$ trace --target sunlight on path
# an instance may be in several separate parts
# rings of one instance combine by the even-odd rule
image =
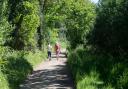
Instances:
[[[73,86],[73,82],[71,77],[70,72],[69,72],[67,67],[66,64],[67,59],[66,59],[64,54],[59,55],[61,56],[60,60],[57,61],[55,57],[55,54],[52,54],[53,57],[51,61],[46,60],[48,61],[42,63],[36,68],[34,70],[32,74],[32,75],[29,76],[27,80],[25,80],[25,83],[19,86],[22,87],[19,89],[74,89]]]

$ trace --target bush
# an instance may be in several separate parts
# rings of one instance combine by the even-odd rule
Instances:
[[[46,54],[41,53],[43,52],[37,51],[35,53],[31,52],[19,51],[11,51],[13,52],[9,52],[7,56],[0,60],[1,61],[0,64],[1,71],[2,73],[5,77],[3,77],[7,83],[8,85],[7,84],[8,89],[19,89],[19,84],[23,82],[28,75],[29,74],[33,71],[33,67],[39,63],[44,59],[45,55]],[[3,89],[2,85],[0,88],[1,89]]]
[[[27,59],[28,62],[34,67],[39,63],[43,61],[41,60],[45,60],[47,55],[46,52],[42,52],[42,51],[37,50],[34,52],[30,52],[32,51],[26,52],[25,59]]]
[[[128,69],[127,67],[124,71],[122,76],[120,76],[119,80],[117,82],[117,88],[120,89],[128,89]]]
[[[103,51],[108,52],[112,54],[117,56],[117,55],[121,54],[122,55],[124,53],[128,53],[128,49],[127,51],[128,45],[128,35],[127,37],[128,31],[128,22],[127,24],[128,17],[128,13],[127,15],[128,9],[128,1],[126,0],[101,0],[98,6],[97,10],[97,14],[96,21],[94,27],[94,28],[90,33],[88,37],[88,43],[93,46],[93,47],[99,51],[100,49],[101,53]]]
[[[3,89],[10,89],[9,86],[6,76],[1,72],[0,73],[0,80],[1,84],[0,82],[0,88]]]
[[[77,85],[77,88],[80,89],[113,89],[126,89],[128,88],[127,83],[128,85],[128,64],[122,61],[122,57],[114,57],[110,55],[98,54],[93,54],[93,53],[88,51],[81,48],[77,48],[77,49],[72,51],[68,56],[68,65],[72,71],[73,77]],[[124,57],[123,58],[124,60]]]
[[[103,83],[99,78],[99,74],[97,70],[96,71],[96,66],[95,55],[93,58],[90,54],[89,56],[88,54],[84,49],[80,48],[77,49],[70,54],[69,53],[68,60],[68,64],[72,72],[73,76],[74,79],[77,86],[76,85],[77,89],[96,89],[101,86],[103,85]]]
[[[78,82],[77,85],[77,89],[95,89],[100,88],[100,86],[104,83],[100,80],[99,79],[99,74],[94,70],[93,70],[89,73],[91,74],[84,74],[86,75],[82,76],[82,79],[78,81],[77,79]]]

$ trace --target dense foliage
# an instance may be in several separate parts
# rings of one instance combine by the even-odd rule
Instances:
[[[128,29],[128,23],[127,25],[128,17],[127,11],[128,9],[128,1],[126,0],[100,0],[100,1],[96,6],[96,19],[94,25],[89,31],[87,35],[86,35],[84,39],[88,43],[85,43],[86,47],[74,50],[70,50],[68,61],[70,69],[71,68],[73,76],[77,85],[76,87],[79,89],[127,89],[128,87],[128,79],[127,74],[128,76],[128,71],[127,57],[128,53],[127,49],[128,45],[128,35],[127,37]],[[71,39],[75,39],[77,32],[71,38]],[[69,28],[70,32],[69,34],[73,34],[71,30]],[[79,20],[73,22],[80,22],[80,17]],[[76,40],[79,41],[79,37],[77,37]],[[74,24],[71,28],[75,26]],[[86,27],[85,30],[87,30]],[[79,35],[82,36],[82,34]]]
[[[45,59],[45,56],[43,52],[37,51],[36,52],[36,53],[25,51],[27,52],[21,51],[15,51],[5,49],[3,49],[7,51],[4,51],[3,56],[2,54],[0,55],[2,58],[0,60],[0,70],[1,68],[0,73],[0,81],[4,81],[5,82],[1,82],[0,87],[2,89],[19,89],[19,86],[24,80],[28,75],[29,74],[32,72],[33,68],[36,65],[42,61],[42,59]]]
[[[128,67],[127,60],[128,50],[127,52],[128,46],[128,22],[127,24],[128,18],[128,0],[100,0],[99,3],[95,4],[89,0],[2,0],[0,3],[0,81],[4,81],[0,86],[1,89],[18,89],[19,85],[29,73],[31,73],[33,66],[34,66],[41,61],[45,54],[41,52],[42,44],[45,49],[45,43],[49,42],[54,43],[60,38],[65,38],[65,32],[69,45],[70,51],[69,49],[68,62],[69,66],[72,71],[73,76],[77,85],[78,89],[128,89]],[[81,44],[83,47],[79,49],[79,47]],[[63,46],[65,47],[64,41]]]
[[[68,2],[65,0],[54,0],[52,1],[47,1],[46,5],[47,7],[44,12],[46,13],[44,13],[45,15],[44,14],[45,23],[44,21],[45,27],[45,34],[44,34],[48,42],[55,43],[56,41],[60,41],[61,38],[65,38],[65,36],[63,36],[65,32],[66,28],[65,30],[65,24],[64,22],[66,17],[66,13],[65,15],[67,9],[65,7],[64,2]]]
[[[72,71],[73,77],[75,81],[77,89],[127,89],[128,87],[128,68],[128,64],[121,60],[127,59],[124,57],[114,57],[110,55],[104,54],[96,54],[90,51],[86,50],[81,47],[74,50],[68,55],[68,62],[69,66]]]
[[[128,43],[128,35],[127,37],[128,29],[127,31],[128,27],[128,22],[127,24],[128,17],[128,13],[127,15],[128,9],[127,10],[128,6],[128,1],[126,0],[110,0],[106,2],[104,1],[106,0],[102,0],[101,4],[97,7],[97,16],[94,29],[92,31],[90,34],[89,40],[89,44],[93,45],[94,48],[98,50],[103,52],[103,51],[111,53],[115,55],[115,54],[119,55],[120,54],[127,53]]]
[[[8,22],[7,19],[7,2],[8,4],[7,0],[4,0],[0,2],[0,9],[1,7],[0,12],[0,46],[4,45],[7,40],[12,39],[9,37],[9,33],[12,31],[11,26]]]
[[[68,2],[67,13],[68,13],[66,18],[66,22],[64,23],[66,23],[67,33],[67,38],[70,43],[71,47],[71,48],[75,48],[80,44],[84,44],[86,43],[86,39],[85,38],[89,31],[93,28],[93,24],[95,20],[95,8],[94,4],[87,0],[69,0]]]
[[[13,31],[10,34],[10,35],[12,38],[10,41],[10,42],[5,43],[15,49],[24,49],[26,47],[35,47],[37,43],[35,40],[36,40],[35,36],[37,32],[37,28],[38,28],[40,24],[39,13],[39,4],[38,0],[30,0],[32,1],[28,0],[9,0],[8,5],[9,3],[8,7],[9,11],[9,15],[8,19],[9,21],[14,27]]]
[[[42,61],[45,57],[45,52],[42,52],[38,50],[38,37],[37,30],[40,25],[40,15],[39,11],[40,11],[39,5],[39,1],[37,0],[4,0],[0,1],[0,81],[2,81],[0,84],[0,89],[19,89],[19,85],[27,76],[29,74],[32,72],[34,66]]]

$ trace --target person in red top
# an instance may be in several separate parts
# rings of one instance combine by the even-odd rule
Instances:
[[[56,41],[55,48],[56,55],[57,61],[59,59],[60,49],[61,48],[59,43],[57,42]]]

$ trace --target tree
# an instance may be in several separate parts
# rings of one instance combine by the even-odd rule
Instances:
[[[67,17],[65,23],[66,21],[67,33],[67,39],[69,40],[71,47],[71,48],[75,48],[80,44],[86,44],[86,38],[85,38],[88,32],[93,28],[93,24],[95,20],[95,5],[89,1],[87,0],[70,0],[66,3],[66,0],[65,3],[67,4]]]
[[[12,48],[20,50],[23,49],[27,48],[28,49],[30,47],[35,47],[37,43],[35,40],[36,39],[35,36],[37,32],[37,28],[38,28],[40,23],[39,14],[39,4],[38,0],[17,0],[19,1],[15,0],[9,0],[9,17],[8,19],[10,23],[14,26],[15,26],[11,34],[12,38],[13,39],[9,42],[8,43]]]
[[[45,38],[47,41],[48,42],[50,42],[55,43],[52,41],[56,41],[59,37],[60,36],[52,36],[55,34],[53,33],[55,29],[56,29],[59,34],[60,30],[61,26],[62,28],[61,24],[64,23],[65,15],[65,13],[63,12],[66,12],[61,10],[65,7],[63,4],[63,0],[55,0],[51,1],[47,0],[46,4],[45,5],[44,16],[45,32],[44,30]],[[50,35],[48,34],[51,33]]]
[[[89,44],[93,45],[93,46],[95,49],[104,52],[102,51],[108,52],[115,55],[115,54],[117,55],[118,54],[127,53],[128,43],[128,39],[127,32],[128,34],[127,28],[128,30],[128,26],[127,22],[128,18],[127,15],[128,17],[127,11],[128,13],[127,4],[128,6],[128,1],[124,0],[112,0],[105,3],[103,2],[106,0],[102,0],[98,7],[97,11],[97,15],[96,22],[94,28],[90,34],[89,40]]]
[[[11,39],[10,34],[10,33],[12,30],[11,25],[8,23],[7,18],[7,14],[8,10],[7,12],[8,8],[7,10],[7,4],[8,4],[7,0],[2,0],[0,3],[0,46],[4,46],[4,45],[6,42],[7,41]]]

